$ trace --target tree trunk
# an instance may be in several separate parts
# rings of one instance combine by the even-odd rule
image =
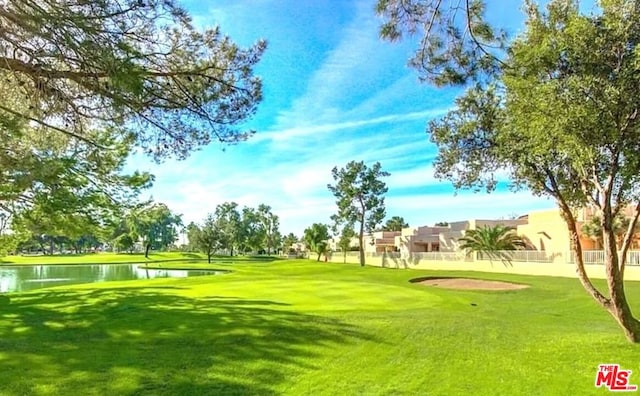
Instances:
[[[563,217],[567,225],[570,237],[570,244],[576,266],[576,272],[581,283],[587,292],[597,301],[602,305],[606,304],[608,301],[595,287],[592,283],[585,269],[582,252],[582,247],[580,241],[576,223],[569,207],[561,201],[560,205]]]
[[[207,254],[208,258],[208,262],[209,264],[211,263],[211,259],[212,253],[209,251]]]
[[[321,254],[322,253],[318,252],[317,260],[319,263],[321,255]]]
[[[610,213],[605,213],[602,220],[603,226],[603,237],[605,256],[605,267],[609,296],[609,301],[604,306],[616,320],[623,329],[626,337],[631,342],[636,343],[640,343],[640,322],[633,315],[625,294],[623,277],[619,265],[619,259],[617,249],[616,237],[612,229],[612,219]]]
[[[626,298],[623,282],[614,282],[607,267],[607,283],[610,293],[610,297],[611,301],[609,305],[608,310],[618,323],[622,327],[626,337],[631,343],[640,343],[640,322],[633,315]]]
[[[343,257],[344,255],[343,259],[343,263],[347,264],[346,263],[347,252],[348,251],[344,250],[344,254]]]
[[[145,247],[145,258],[148,258],[149,253],[151,246],[150,242],[149,244],[148,242]]]
[[[618,265],[618,256],[615,236],[611,228],[611,215],[610,206],[605,208],[602,218],[604,239],[605,263],[605,268],[610,298],[607,298],[595,288],[586,272],[582,255],[582,249],[575,220],[569,207],[564,202],[560,202],[562,213],[569,230],[571,246],[576,265],[576,271],[580,281],[587,292],[603,307],[611,314],[622,328],[627,339],[631,342],[636,343],[640,342],[640,322],[634,318],[626,299],[624,288],[623,278]],[[608,222],[609,226],[603,226]]]
[[[360,244],[359,253],[359,258],[361,267],[364,267],[365,265],[364,240],[363,234],[364,232],[364,210],[363,213],[360,224],[359,237],[359,246]]]
[[[233,247],[232,245],[230,248],[230,256],[233,257],[233,251],[234,253]]]

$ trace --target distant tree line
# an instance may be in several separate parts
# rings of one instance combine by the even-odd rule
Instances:
[[[0,255],[18,252],[35,252],[47,255],[58,253],[74,253],[78,254],[105,248],[120,252],[134,252],[138,246],[143,248],[147,257],[151,250],[166,250],[174,246],[182,225],[181,215],[175,214],[163,203],[148,202],[137,204],[131,207],[120,207],[120,212],[104,213],[104,217],[99,218],[76,211],[70,213],[60,212],[48,213],[40,207],[36,206],[11,217],[10,224],[0,223],[4,228],[0,241]],[[9,218],[5,215],[3,219]]]
[[[188,243],[187,248],[192,251],[198,251],[207,254],[209,262],[214,254],[222,251],[232,256],[236,253],[245,254],[252,252],[271,254],[281,252],[285,241],[291,246],[294,242],[290,239],[297,239],[291,234],[283,239],[279,229],[279,217],[273,213],[271,207],[261,203],[257,208],[247,207],[240,209],[236,202],[226,202],[217,206],[214,212],[209,214],[200,224],[191,222],[186,228]]]

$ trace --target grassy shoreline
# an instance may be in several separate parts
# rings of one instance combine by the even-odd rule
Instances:
[[[119,253],[103,253],[71,255],[37,256],[8,256],[0,258],[0,266],[20,266],[43,265],[70,265],[81,264],[88,265],[111,264],[138,264],[153,263],[176,262],[196,262],[207,261],[206,255],[199,253],[162,252],[160,253],[151,253],[147,259],[142,253],[125,254]],[[245,262],[249,261],[264,262],[277,260],[281,259],[276,257],[226,256],[215,256],[211,258],[217,262],[223,261],[228,262]]]

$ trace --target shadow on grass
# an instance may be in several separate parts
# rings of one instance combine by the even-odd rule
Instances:
[[[173,287],[152,288],[115,288],[111,289],[33,292],[12,298],[11,304],[2,306],[0,313],[0,378],[5,394],[32,394],[44,390],[53,394],[74,394],[90,391],[96,394],[166,394],[170,395],[239,394],[276,395],[276,387],[290,375],[308,370],[321,369],[314,364],[314,358],[331,352],[336,345],[373,338],[350,325],[335,319],[296,312],[289,305],[273,301],[212,296],[194,299],[174,294],[181,291]]]
[[[206,259],[206,257],[202,257],[202,255],[195,253],[181,253],[181,257],[182,256],[186,258],[202,259]]]
[[[265,256],[255,255],[251,255],[249,256],[244,256],[250,261],[270,262],[275,261],[280,261],[283,259],[282,258],[274,256]]]

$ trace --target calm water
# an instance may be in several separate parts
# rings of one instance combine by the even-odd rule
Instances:
[[[221,274],[226,271],[162,270],[140,268],[140,264],[105,264],[101,265],[44,265],[17,267],[0,267],[0,292],[18,292],[62,285],[98,282],[142,279],[161,278],[179,278],[195,276]]]

